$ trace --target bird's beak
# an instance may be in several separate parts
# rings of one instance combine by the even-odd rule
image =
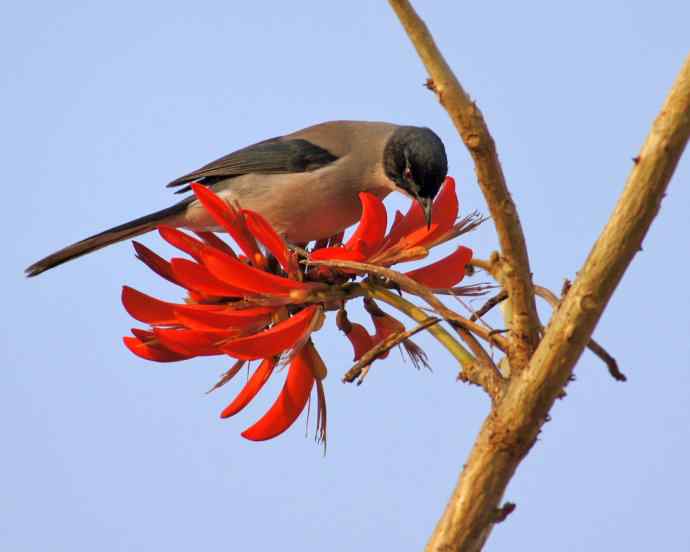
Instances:
[[[424,213],[426,224],[427,222],[427,229],[430,229],[432,221],[432,211],[433,203],[431,198],[423,198],[418,196],[417,200],[422,208]]]

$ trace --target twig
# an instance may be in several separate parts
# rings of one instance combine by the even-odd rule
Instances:
[[[427,27],[407,0],[388,0],[417,51],[431,78],[430,88],[434,90],[441,104],[445,108],[473,158],[480,188],[486,199],[498,236],[501,248],[503,265],[502,276],[499,280],[507,289],[512,303],[513,320],[511,328],[515,343],[509,352],[512,369],[518,372],[525,367],[538,342],[539,327],[526,244],[515,205],[508,190],[494,142],[480,110],[463,88],[436,45]]]
[[[431,317],[409,330],[392,334],[364,354],[343,377],[343,382],[351,383],[361,375],[364,368],[368,366],[380,355],[385,353],[419,332],[424,330],[440,322],[440,318]]]
[[[481,308],[476,311],[471,315],[470,320],[475,321],[479,319],[497,305],[504,301],[508,297],[508,293],[504,288],[500,293],[493,297],[488,300]]]
[[[245,363],[245,360],[238,360],[229,370],[222,374],[221,378],[205,394],[209,394],[227,383],[241,370]]]
[[[497,268],[494,264],[498,258],[498,252],[493,252],[491,261],[473,257],[468,264],[474,267],[480,268],[493,276],[497,280],[496,272]]]
[[[503,506],[496,511],[495,523],[500,523],[506,520],[509,515],[515,510],[517,504],[510,502],[505,502]]]
[[[610,375],[617,381],[626,382],[627,378],[624,373],[621,372],[618,366],[616,359],[609,354],[598,342],[591,338],[587,345],[588,349],[606,364]]]
[[[587,348],[601,360],[605,363],[609,372],[614,380],[623,382],[627,381],[627,377],[619,369],[617,361],[597,342],[591,337],[587,344]],[[537,285],[534,286],[536,294],[546,300],[554,310],[559,307],[560,301],[556,295],[550,289]]]
[[[495,512],[509,482],[520,463],[532,446],[554,402],[570,378],[574,366],[584,349],[606,305],[634,256],[658,211],[667,186],[690,135],[690,56],[685,62],[649,134],[611,218],[593,248],[572,287],[555,313],[523,377],[512,378],[505,394],[484,422],[453,494],[427,545],[427,551],[456,550],[476,552],[481,549],[495,521]]]

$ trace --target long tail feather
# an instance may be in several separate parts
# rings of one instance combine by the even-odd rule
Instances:
[[[172,218],[184,212],[191,199],[187,199],[170,207],[133,220],[106,230],[77,242],[57,251],[38,261],[25,269],[26,277],[32,277],[66,262],[110,245],[148,232]]]

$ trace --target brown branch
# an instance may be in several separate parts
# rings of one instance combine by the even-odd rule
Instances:
[[[587,342],[587,348],[601,360],[606,365],[610,375],[617,381],[626,382],[627,378],[619,369],[617,361],[607,352],[605,348],[592,338]],[[537,285],[534,286],[536,294],[546,300],[550,305],[554,309],[558,308],[561,301],[554,293],[547,288]]]
[[[509,352],[511,366],[515,372],[524,368],[537,345],[539,336],[539,327],[526,243],[515,205],[508,190],[494,142],[480,110],[465,91],[441,54],[425,24],[407,0],[388,0],[416,49],[431,78],[430,87],[437,95],[441,105],[445,108],[474,160],[475,169],[480,187],[486,199],[498,236],[502,254],[503,267],[499,281],[508,290],[512,306],[512,346]]]
[[[368,367],[376,358],[404,342],[405,340],[439,322],[440,318],[430,317],[428,319],[409,330],[402,332],[397,332],[389,336],[364,354],[343,376],[342,381],[347,383],[351,383],[356,379],[362,375],[364,368]]]
[[[586,347],[601,360],[606,365],[611,377],[617,381],[624,382],[628,380],[625,374],[620,371],[616,359],[609,354],[603,346],[593,339],[590,339]]]
[[[474,312],[470,318],[470,320],[474,321],[479,319],[487,313],[497,305],[507,299],[508,295],[507,291],[504,288],[500,293],[486,301],[486,302],[481,308]]]
[[[551,407],[571,376],[573,368],[584,349],[606,305],[634,256],[641,248],[642,241],[658,211],[667,186],[690,135],[690,56],[685,62],[648,136],[617,205],[573,285],[553,317],[523,377],[512,378],[505,394],[486,419],[451,498],[427,546],[428,551],[461,550],[465,552],[475,552],[481,549],[495,521],[497,507],[513,474],[534,443]]]

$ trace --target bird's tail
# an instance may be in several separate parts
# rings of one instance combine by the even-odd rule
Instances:
[[[170,207],[130,221],[86,238],[57,251],[38,261],[25,269],[26,277],[32,277],[73,259],[121,241],[141,235],[154,229],[159,225],[184,212],[190,201],[185,200]]]

